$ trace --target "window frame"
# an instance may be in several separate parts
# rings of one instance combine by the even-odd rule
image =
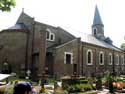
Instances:
[[[110,54],[107,56],[109,56],[109,60],[108,64],[111,65],[113,64],[113,58],[112,53],[108,53]],[[110,56],[111,56],[111,57],[110,58]]]
[[[47,28],[46,31],[47,31],[46,36],[46,40],[51,41],[55,41],[55,34],[51,32],[51,30]],[[51,39],[51,34],[53,37],[53,39]],[[50,35],[47,34],[48,32],[49,34]]]
[[[100,51],[99,56],[99,65],[104,65],[104,52],[102,51]],[[102,54],[102,64],[101,61],[101,57],[100,57]]]
[[[93,53],[91,49],[88,49],[86,55],[86,64],[89,65],[93,65]],[[88,58],[89,60],[88,55],[89,51],[91,54],[90,59],[90,63],[87,61],[89,61]]]
[[[53,33],[51,33],[50,36],[50,41],[54,41],[55,39],[55,34]],[[52,35],[53,37],[53,39],[51,39]]]
[[[64,64],[73,64],[73,53],[69,52],[64,52]],[[65,62],[68,61],[66,59],[66,55],[68,55],[66,54],[71,55],[70,61],[72,62],[69,63]]]
[[[122,60],[121,65],[125,65],[124,60],[124,55],[121,56],[121,62]]]
[[[93,34],[94,36],[97,35],[97,28],[95,27],[93,27]]]

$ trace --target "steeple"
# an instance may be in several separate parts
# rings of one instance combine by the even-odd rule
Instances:
[[[104,26],[102,22],[101,17],[99,13],[98,7],[96,6],[95,8],[95,12],[93,21],[92,30],[92,35],[97,38],[101,40],[105,40],[104,31]]]
[[[100,14],[99,15],[99,11],[97,6],[96,4],[95,12],[94,16],[93,25],[103,25]]]

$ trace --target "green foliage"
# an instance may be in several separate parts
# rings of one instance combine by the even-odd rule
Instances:
[[[125,43],[122,43],[120,46],[120,48],[125,49]]]
[[[50,79],[46,81],[48,81],[48,84],[54,84],[55,80],[54,79]]]
[[[80,83],[83,84],[87,84],[88,82],[88,80],[80,80]]]
[[[72,92],[80,92],[80,86],[78,85],[70,85],[69,87],[68,85],[67,91],[71,93]]]
[[[0,10],[3,11],[8,11],[6,12],[11,11],[11,7],[15,7],[16,3],[15,0],[0,0]]]
[[[68,86],[67,91],[70,92],[84,92],[92,90],[95,90],[92,88],[94,87],[89,84],[75,84],[77,85],[72,85]]]
[[[123,82],[123,77],[117,77],[116,80],[118,82]]]
[[[71,92],[75,93],[73,92],[84,92],[94,90],[96,90],[95,86],[93,86],[93,81],[91,81],[88,79],[63,79],[62,82],[63,89],[66,90],[71,93]]]
[[[114,93],[113,83],[113,79],[111,75],[109,75],[108,84],[109,82],[109,89],[110,93]]]

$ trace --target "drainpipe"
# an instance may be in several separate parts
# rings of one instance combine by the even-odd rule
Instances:
[[[81,62],[80,58],[81,60],[80,55],[81,53],[80,52],[81,44],[80,46],[81,41],[80,43],[81,38],[78,38],[78,54],[77,52],[78,58],[78,70],[77,68],[78,72],[78,77],[81,73],[80,72],[81,66],[80,68],[81,63],[80,60]]]
[[[26,34],[26,45],[25,58],[25,76],[28,69],[28,50],[29,38],[29,31],[27,29]]]
[[[97,70],[96,70],[97,69],[98,65],[96,64],[97,62],[96,62],[96,54],[98,53],[96,52],[96,48],[95,48],[95,53],[94,53],[95,55],[94,55],[95,56],[93,60],[93,64],[94,64],[93,66],[94,66],[95,69],[95,77],[97,76],[98,73],[97,73]],[[95,62],[94,62],[95,61]],[[94,63],[95,63],[95,64]]]
[[[84,43],[82,43],[81,52],[82,52],[81,55],[81,74],[83,77],[83,66],[84,66],[83,64],[84,60],[83,62],[83,57],[84,51],[83,53],[84,49]]]

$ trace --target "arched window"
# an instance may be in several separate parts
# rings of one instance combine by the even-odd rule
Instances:
[[[112,62],[113,58],[111,53],[109,53],[109,65],[112,65]]]
[[[122,54],[121,59],[121,64],[124,65],[124,56]]]
[[[49,40],[50,32],[48,30],[46,34],[46,39]]]
[[[116,61],[115,64],[118,65],[119,65],[119,55],[117,53],[116,57]]]
[[[51,33],[50,38],[51,41],[54,41],[55,40],[55,36],[54,33]]]
[[[93,55],[92,50],[88,50],[87,53],[87,65],[92,65],[93,63]]]
[[[101,51],[99,54],[99,63],[100,65],[104,65],[104,53]]]
[[[97,33],[97,28],[95,26],[93,29],[93,35],[96,35]]]
[[[51,30],[47,28],[46,31],[47,31],[46,35],[46,39],[49,41],[54,41],[55,39],[55,34],[51,32]]]

